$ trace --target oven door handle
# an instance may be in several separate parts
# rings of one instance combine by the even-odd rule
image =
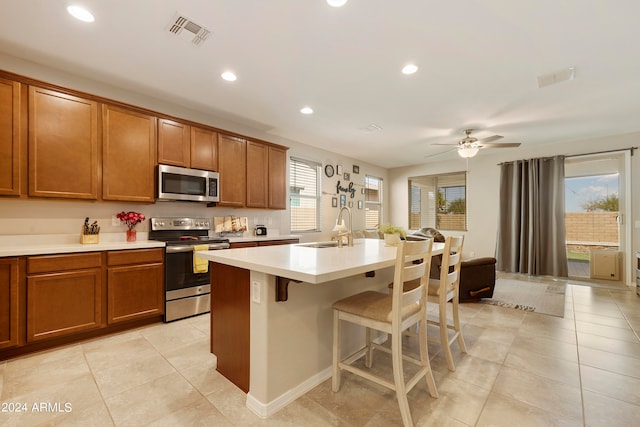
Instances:
[[[166,246],[166,253],[176,253],[193,252],[193,245],[178,245],[174,246]],[[225,249],[229,248],[229,243],[218,243],[209,245],[209,250]]]

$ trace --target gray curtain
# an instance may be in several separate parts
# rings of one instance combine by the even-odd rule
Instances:
[[[497,269],[506,272],[525,273],[533,275],[549,275],[566,278],[568,274],[565,240],[564,156],[551,157],[503,163],[501,167],[500,190],[500,208],[497,247]]]

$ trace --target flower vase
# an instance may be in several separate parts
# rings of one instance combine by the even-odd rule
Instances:
[[[384,236],[385,245],[390,246],[394,246],[398,245],[401,241],[400,235],[397,233],[385,233]]]
[[[135,242],[137,237],[136,234],[137,234],[135,229],[127,229],[126,232],[126,241],[129,242]]]

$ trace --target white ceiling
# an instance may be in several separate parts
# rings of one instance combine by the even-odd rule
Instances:
[[[474,136],[504,135],[500,142],[522,142],[522,147],[640,131],[640,2],[636,0],[548,0],[526,1],[500,0],[351,0],[342,8],[331,8],[322,0],[77,0],[91,10],[97,19],[92,25],[78,21],[66,13],[67,0],[1,0],[0,52],[71,72],[251,126],[270,134],[333,151],[386,168],[439,160],[455,154],[424,158],[448,149],[430,145],[458,141],[464,128],[480,129]],[[168,32],[169,24],[178,12],[212,31],[207,41],[197,48]],[[576,66],[576,79],[539,89],[535,77],[570,67]],[[410,61],[421,67],[415,75],[405,76],[399,70]],[[239,76],[237,82],[225,82],[218,76],[229,68]],[[308,117],[298,112],[303,105],[311,105],[316,112]],[[383,130],[369,133],[362,129],[375,122]],[[487,148],[478,155],[490,155],[492,150]]]

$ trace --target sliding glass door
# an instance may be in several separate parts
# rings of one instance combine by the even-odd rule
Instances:
[[[626,174],[629,152],[572,157],[565,159],[565,213],[567,252],[570,277],[618,282],[628,281],[629,273],[625,271],[625,266],[631,265],[628,259],[629,251],[628,245],[630,229],[627,224],[628,212],[628,185]]]

